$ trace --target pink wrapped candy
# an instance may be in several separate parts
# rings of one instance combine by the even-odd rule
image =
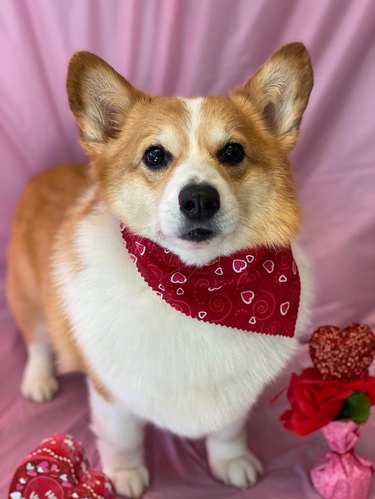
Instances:
[[[354,447],[359,437],[363,425],[360,426],[352,421],[334,421],[326,425],[322,430],[330,446],[331,451],[322,456],[311,471],[311,478],[316,491],[320,494],[323,499],[367,499],[374,471],[374,467],[373,463],[355,454]]]
[[[53,436],[45,440],[33,451],[26,457],[18,467],[14,475],[9,488],[9,499],[16,499],[98,499],[115,499],[115,490],[109,478],[105,476],[103,472],[91,468],[86,456],[80,443],[68,434],[54,434]]]

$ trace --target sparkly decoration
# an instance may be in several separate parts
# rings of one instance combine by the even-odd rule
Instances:
[[[310,341],[310,355],[315,366],[320,373],[323,379],[332,379],[344,381],[348,381],[358,379],[368,374],[368,369],[374,359],[375,353],[375,335],[368,326],[364,324],[353,323],[343,329],[333,326],[325,326],[321,327],[314,332]]]
[[[312,469],[310,475],[314,488],[323,499],[368,499],[375,468],[374,463],[354,452],[354,446],[364,425],[370,416],[371,406],[375,406],[375,376],[369,375],[369,368],[375,356],[375,336],[367,325],[352,323],[344,329],[329,325],[321,327],[314,332],[310,341],[310,354],[315,367],[307,367],[299,374],[293,373],[287,390],[287,396],[291,406],[279,417],[285,427],[301,436],[310,434],[321,428],[331,449],[320,458]]]

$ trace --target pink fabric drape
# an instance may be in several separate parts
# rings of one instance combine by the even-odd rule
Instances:
[[[75,50],[90,50],[104,58],[136,85],[156,94],[202,95],[225,92],[244,81],[271,52],[284,43],[301,39],[310,50],[315,70],[315,87],[303,122],[300,141],[292,156],[293,169],[306,220],[300,242],[312,261],[316,285],[316,299],[313,309],[313,326],[328,323],[344,326],[352,321],[366,322],[375,327],[375,100],[375,2],[371,0],[1,0],[0,11],[0,262],[3,267],[12,211],[25,182],[32,174],[60,161],[75,161],[83,158],[78,145],[75,125],[67,105],[65,79],[67,62]],[[271,411],[264,401],[253,417],[249,428],[255,427],[254,447],[269,467],[269,475],[251,492],[237,492],[215,483],[207,473],[200,444],[190,444],[150,431],[151,464],[160,475],[148,496],[153,498],[262,497],[288,498],[315,497],[307,481],[306,471],[320,452],[320,438],[299,440],[280,429],[276,419],[278,411]],[[86,427],[87,411],[82,402],[83,384],[73,376],[64,380],[62,396],[50,405],[37,407],[18,398],[17,388],[24,358],[24,351],[7,312],[1,294],[0,393],[0,495],[4,496],[5,485],[16,462],[48,432],[69,430],[94,449],[91,435]],[[154,457],[159,448],[164,450],[159,461]]]

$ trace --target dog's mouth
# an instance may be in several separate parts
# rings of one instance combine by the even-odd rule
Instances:
[[[181,235],[180,238],[186,241],[195,242],[199,243],[200,242],[207,241],[214,238],[217,234],[218,233],[214,231],[206,228],[199,227],[194,229],[193,229]]]

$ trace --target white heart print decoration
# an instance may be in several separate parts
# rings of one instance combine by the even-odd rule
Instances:
[[[248,323],[253,325],[256,324],[256,320],[255,316],[253,316],[249,319]]]
[[[275,265],[273,261],[271,260],[266,260],[262,265],[265,270],[269,273],[272,273],[274,271]]]
[[[280,305],[280,312],[282,316],[284,316],[288,313],[290,306],[290,302],[285,302]]]
[[[239,259],[234,259],[232,265],[234,272],[239,273],[246,269],[247,265],[247,263],[245,260]]]
[[[244,303],[248,305],[251,304],[254,298],[255,294],[253,291],[249,290],[246,290],[241,292],[241,298]]]
[[[184,290],[182,288],[178,288],[176,292],[177,296],[178,294],[179,296],[184,294]]]
[[[200,319],[204,319],[206,317],[207,313],[206,311],[199,311],[198,314],[198,318]]]
[[[252,255],[246,255],[246,260],[248,263],[252,263],[254,260],[254,256]]]
[[[178,284],[182,284],[186,283],[187,279],[185,275],[184,275],[180,272],[176,272],[172,274],[171,278],[171,282],[175,284],[178,283]]]
[[[280,283],[284,283],[287,282],[287,277],[283,274],[282,273],[279,277],[279,279],[278,279]]]
[[[137,257],[133,254],[131,254],[129,255],[133,263],[137,263]]]
[[[146,247],[142,244],[136,241],[135,243],[138,253],[142,256],[144,255],[146,251]]]
[[[223,269],[220,267],[219,267],[213,272],[217,275],[221,275],[219,276],[223,275]]]

